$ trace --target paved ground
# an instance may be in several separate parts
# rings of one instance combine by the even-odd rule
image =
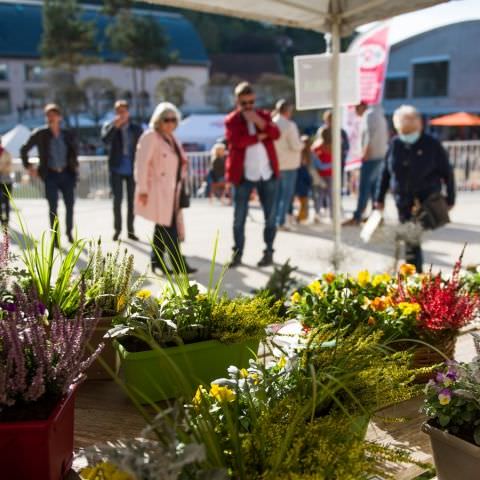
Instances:
[[[194,278],[205,285],[208,281],[210,261],[216,235],[220,236],[217,262],[217,272],[223,263],[230,258],[232,243],[232,208],[205,200],[194,200],[191,208],[185,211],[187,238],[183,246],[190,263],[200,269]],[[459,195],[457,207],[452,213],[452,224],[427,235],[424,241],[426,264],[433,264],[434,268],[450,269],[461,251],[464,244],[468,243],[464,264],[480,262],[479,248],[480,244],[480,193],[465,193]],[[316,225],[310,224],[298,227],[294,232],[279,232],[275,244],[275,261],[280,264],[290,259],[292,265],[297,266],[299,275],[308,278],[331,270],[332,238],[331,226],[326,219],[324,224]],[[386,225],[370,244],[363,244],[359,237],[359,228],[344,228],[345,257],[341,270],[354,273],[365,268],[375,271],[390,269],[393,263],[394,242],[391,231],[395,221],[395,210],[391,202],[387,206]],[[230,292],[248,292],[265,284],[273,268],[259,269],[255,265],[261,256],[263,248],[262,233],[262,215],[258,206],[253,205],[246,229],[247,242],[244,258],[245,265],[227,273],[224,284],[225,289]],[[78,236],[86,238],[102,238],[106,248],[113,249],[111,201],[105,200],[80,200],[76,207],[76,221]],[[136,256],[136,268],[139,273],[148,270],[152,225],[139,217],[136,221],[136,231],[142,241],[138,242],[123,240],[124,245]],[[18,206],[32,235],[38,236],[48,227],[46,202],[39,200],[18,200]],[[354,204],[354,198],[345,198],[345,216],[349,216]],[[12,225],[13,231],[19,231],[14,219]],[[152,276],[151,281],[157,283],[157,279]],[[60,214],[63,222],[63,209]]]

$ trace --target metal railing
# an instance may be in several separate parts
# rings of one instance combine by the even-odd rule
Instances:
[[[453,141],[442,143],[448,152],[450,160],[454,168],[457,187],[458,190],[476,190],[480,189],[480,141]]]
[[[108,163],[106,156],[79,156],[79,177],[76,191],[78,198],[98,199],[110,197],[110,187]],[[15,159],[13,163],[13,194],[15,198],[32,199],[44,198],[44,187],[43,183],[40,179],[30,177],[25,170],[20,159]],[[210,152],[188,152],[187,156],[189,160],[189,178],[191,195],[194,197],[201,193],[201,187],[208,172],[210,163]],[[34,163],[35,159],[31,161]]]
[[[480,141],[454,141],[443,143],[448,153],[455,170],[457,188],[461,190],[480,190]],[[82,198],[108,198],[110,194],[110,187],[108,165],[106,156],[79,156],[80,165],[79,180],[77,187],[77,197]],[[13,194],[16,198],[36,199],[44,197],[44,189],[43,182],[37,178],[32,178],[27,174],[22,165],[20,159],[15,159],[13,178],[14,183]],[[202,185],[210,167],[210,152],[188,152],[190,190],[193,197],[201,196],[203,190]]]

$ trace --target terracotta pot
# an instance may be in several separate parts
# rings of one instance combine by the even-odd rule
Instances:
[[[71,467],[73,459],[74,435],[74,408],[76,387],[72,387],[66,397],[59,402],[52,412],[47,420],[0,423],[0,478],[7,480],[59,480],[63,479]]]
[[[100,343],[104,342],[104,347],[100,355],[101,359],[114,371],[117,372],[117,355],[110,338],[104,338],[104,336],[112,326],[113,317],[101,317],[98,322],[90,342],[90,346],[94,351]],[[111,375],[107,372],[99,361],[95,360],[86,372],[87,380],[110,380],[112,379]]]
[[[480,447],[433,426],[425,422],[422,426],[422,431],[428,434],[430,438],[437,475],[437,480],[478,480],[480,477]]]

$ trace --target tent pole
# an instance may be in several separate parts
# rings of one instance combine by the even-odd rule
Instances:
[[[339,86],[340,76],[340,18],[336,15],[332,20],[331,34],[332,56],[332,111],[333,115],[332,122],[332,146],[333,168],[332,200],[333,212],[334,242],[334,247],[332,263],[335,271],[339,270],[342,257],[341,218],[341,179],[342,175],[341,160],[341,122],[340,99],[340,90]]]

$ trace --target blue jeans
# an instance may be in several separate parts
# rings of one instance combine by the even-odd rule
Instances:
[[[355,220],[360,221],[370,199],[373,201],[375,195],[380,172],[383,161],[383,159],[374,159],[372,160],[364,161],[361,166],[360,175],[359,193],[356,210],[354,214]]]
[[[74,194],[76,182],[76,177],[73,173],[66,171],[60,172],[48,172],[45,178],[45,188],[46,196],[49,206],[50,225],[53,228],[57,215],[59,192],[61,192],[64,200],[66,212],[66,233],[71,235],[73,227]]]
[[[248,212],[250,196],[254,188],[257,190],[264,215],[265,220],[264,235],[264,241],[266,245],[266,252],[273,253],[273,244],[276,232],[276,226],[275,222],[276,212],[275,206],[276,200],[278,180],[273,176],[270,180],[264,181],[253,182],[246,180],[234,187],[234,220],[233,231],[235,244],[234,249],[235,255],[241,258],[244,250],[245,238],[245,225]]]
[[[297,175],[297,169],[293,170],[285,170],[281,171],[278,183],[276,206],[276,222],[277,226],[285,225],[286,216],[293,199],[295,191]]]

